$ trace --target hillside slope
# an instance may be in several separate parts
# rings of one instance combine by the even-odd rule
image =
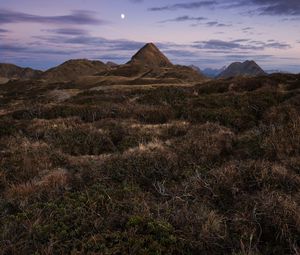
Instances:
[[[55,81],[68,81],[73,80],[79,77],[84,76],[93,75],[108,69],[108,65],[107,67],[103,62],[99,61],[93,61],[85,59],[76,59],[72,60],[69,60],[58,66],[50,69],[43,73],[41,77],[43,79]]]

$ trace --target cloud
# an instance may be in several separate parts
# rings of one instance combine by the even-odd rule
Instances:
[[[194,51],[186,50],[172,49],[168,49],[170,50],[165,50],[164,53],[169,54],[175,57],[180,58],[195,58],[195,54],[196,55]]]
[[[205,1],[182,2],[174,4],[153,7],[148,9],[150,11],[172,11],[182,9],[197,9],[201,8],[210,7],[221,9],[229,9],[238,8],[243,9],[251,7],[254,9],[248,12],[249,14],[268,15],[275,15],[296,16],[300,16],[300,0],[207,0]]]
[[[0,24],[15,23],[22,23],[27,22],[36,23],[59,24],[85,25],[107,24],[107,22],[103,20],[99,19],[94,16],[94,12],[80,10],[71,12],[72,13],[68,15],[58,16],[44,16],[28,14],[27,13],[11,11],[11,10],[0,9]]]
[[[193,47],[201,49],[218,49],[223,50],[240,49],[241,47],[242,46],[238,43],[231,41],[213,40],[209,40],[207,41],[196,41],[194,46]]]
[[[290,44],[285,43],[275,42],[250,41],[248,41],[248,39],[240,39],[236,40],[227,41],[219,40],[197,41],[195,41],[193,47],[200,49],[223,50],[221,51],[228,50],[228,51],[235,50],[263,50],[267,48],[284,49],[291,48]]]
[[[8,52],[6,51],[13,52],[22,52],[26,50],[27,48],[28,47],[20,46],[13,45],[7,44],[0,44],[0,51],[3,52]]]
[[[258,10],[261,15],[289,15],[293,16],[296,15],[300,15],[300,1],[298,0],[252,0],[251,2],[254,4],[261,6]]]
[[[198,9],[204,7],[211,7],[217,4],[217,2],[215,1],[194,1],[196,2],[180,3],[169,5],[154,7],[147,9],[150,11],[162,11],[167,10],[171,11],[181,9]]]
[[[135,50],[140,48],[146,43],[127,40],[121,40],[123,39],[117,40],[111,40],[100,37],[84,36],[77,36],[79,37],[67,38],[63,41],[63,43],[68,44],[80,44],[98,47],[99,47],[100,44],[102,47],[107,47],[111,50],[120,50],[122,51]]]
[[[233,54],[229,55],[226,55],[223,57],[229,61],[243,61],[247,59],[250,60],[255,59],[257,61],[269,60],[273,57],[274,57],[273,55],[261,54]]]
[[[228,27],[233,26],[230,24],[220,23],[217,21],[211,21],[204,23],[202,23],[200,22],[208,19],[204,17],[195,17],[187,15],[183,15],[185,16],[179,16],[175,18],[165,20],[158,22],[160,23],[177,22],[185,22],[190,21],[197,22],[193,24],[190,26],[194,26],[205,25],[209,27]]]
[[[239,43],[246,42],[250,41],[250,39],[244,38],[240,38],[242,39],[238,39],[232,40],[232,42]]]
[[[204,24],[208,25],[206,26],[214,27],[212,26],[219,27],[229,27],[233,25],[229,24],[220,23],[216,21],[211,21]]]
[[[226,1],[222,3],[220,0],[219,5],[224,7],[225,8],[236,8],[253,7],[254,9],[250,11],[248,11],[249,14],[268,15],[275,15],[296,16],[300,15],[300,1],[298,0],[235,0],[231,1],[227,0]]]
[[[104,37],[98,37],[86,35],[71,36],[64,34],[66,35],[56,35],[34,36],[33,38],[41,42],[45,43],[49,43],[53,45],[57,45],[59,48],[63,45],[68,48],[71,47],[84,46],[85,51],[91,50],[95,51],[98,49],[103,49],[113,51],[131,51],[136,50],[142,47],[146,42],[140,42],[122,39],[115,39],[115,40],[103,38]]]
[[[242,28],[242,31],[246,32],[250,31],[254,29],[253,27],[244,27],[246,28]]]
[[[38,49],[24,45],[16,45],[4,44],[0,44],[0,51],[3,53],[13,53],[17,54],[21,53],[32,54],[37,54],[64,55],[68,55],[73,54],[79,52],[74,50],[70,50],[50,49],[46,49],[42,48]]]
[[[2,29],[0,28],[0,33],[7,33],[11,31],[4,29]]]
[[[291,46],[289,44],[285,43],[273,42],[275,43],[267,43],[264,45],[266,48],[270,48],[283,49],[291,48]]]
[[[161,21],[159,22],[161,23],[174,22],[178,22],[193,21],[199,21],[206,20],[206,18],[202,17],[193,17],[186,15],[184,16],[180,16],[173,19],[169,19]]]
[[[71,28],[61,28],[57,29],[47,29],[41,30],[49,33],[57,34],[68,35],[76,35],[74,36],[83,35],[87,35],[88,33],[88,31],[83,29]]]

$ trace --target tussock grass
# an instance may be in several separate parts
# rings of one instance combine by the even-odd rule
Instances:
[[[300,170],[300,132],[299,75],[276,74],[264,77],[215,80],[193,86],[177,86],[140,88],[127,86],[96,91],[89,90],[92,84],[52,83],[11,81],[0,87],[0,109],[2,113],[0,117],[0,254],[179,254],[192,255],[201,254],[224,255],[299,254],[300,250]],[[76,94],[62,102],[53,101],[48,95],[53,91],[76,88]],[[113,83],[113,77],[107,77]]]

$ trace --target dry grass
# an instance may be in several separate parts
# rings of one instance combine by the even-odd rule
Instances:
[[[300,162],[299,75],[273,75],[259,78],[243,78],[212,81],[196,85],[157,86],[152,84],[143,86],[127,85],[140,82],[144,79],[112,77],[86,78],[77,83],[52,83],[32,81],[16,81],[0,87],[0,107],[2,111],[0,118],[0,254],[178,254],[193,255],[200,254],[225,255],[299,254],[300,218]],[[50,94],[59,95],[76,88],[75,93],[59,102],[50,98]]]

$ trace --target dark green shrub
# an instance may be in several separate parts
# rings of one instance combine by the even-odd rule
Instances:
[[[174,112],[171,107],[165,106],[153,106],[137,105],[133,108],[134,114],[138,120],[144,123],[151,124],[163,124],[174,118]]]
[[[93,129],[89,128],[84,128],[79,126],[75,128],[53,130],[46,134],[45,139],[48,142],[52,143],[56,147],[62,149],[63,152],[73,155],[98,155],[104,153],[112,152],[115,150],[115,146],[107,135],[103,133]]]

